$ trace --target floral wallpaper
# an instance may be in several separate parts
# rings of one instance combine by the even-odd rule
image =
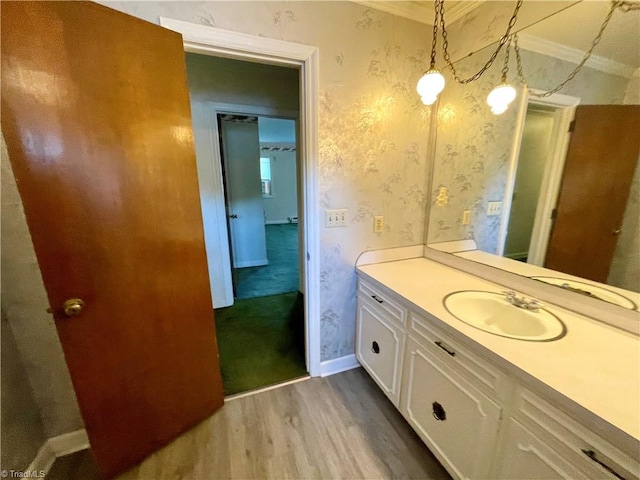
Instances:
[[[464,239],[474,239],[481,250],[497,254],[501,216],[486,216],[487,203],[491,201],[504,201],[509,165],[509,158],[515,134],[515,127],[522,91],[520,87],[516,99],[504,114],[496,116],[491,113],[486,103],[487,94],[500,82],[500,67],[493,66],[480,80],[467,85],[457,84],[447,71],[447,86],[441,95],[438,117],[438,128],[428,235],[428,243]],[[628,79],[586,68],[560,93],[582,98],[582,104],[615,104],[623,102]],[[562,60],[523,50],[522,55],[525,74],[531,87],[544,90],[551,88],[564,79],[575,65]],[[486,61],[495,47],[487,48],[456,64],[460,76],[467,77],[476,72]],[[471,222],[467,225],[462,225],[463,210],[471,210]],[[515,63],[511,62],[509,79],[515,84]],[[443,195],[449,198],[445,205]],[[502,64],[502,54],[497,60]]]
[[[320,53],[319,179],[320,212],[327,208],[348,208],[350,219],[346,228],[321,229],[321,329],[323,361],[354,353],[356,297],[355,259],[363,250],[420,244],[424,242],[429,108],[421,104],[414,87],[421,74],[428,66],[429,28],[416,22],[346,2],[101,2],[110,7],[155,23],[163,16],[240,32],[317,46]],[[385,228],[383,233],[373,234],[373,215],[384,215]]]

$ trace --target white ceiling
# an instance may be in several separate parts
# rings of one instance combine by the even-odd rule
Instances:
[[[584,1],[524,30],[526,34],[541,38],[582,51],[588,50],[610,8],[610,1]],[[601,41],[595,49],[593,54],[636,68],[640,67],[640,10],[636,10],[625,13],[618,9],[614,14],[605,31]]]

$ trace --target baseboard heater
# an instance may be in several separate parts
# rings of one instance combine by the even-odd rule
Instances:
[[[289,216],[288,219],[289,223],[298,223],[298,216]]]

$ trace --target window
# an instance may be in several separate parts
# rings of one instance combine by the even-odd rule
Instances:
[[[271,180],[271,157],[260,157],[260,170],[262,190],[262,197],[272,197]]]

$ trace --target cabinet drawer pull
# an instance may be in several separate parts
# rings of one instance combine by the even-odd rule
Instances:
[[[371,295],[371,297],[379,303],[383,303],[385,301],[381,299],[376,295]]]
[[[454,356],[456,355],[455,351],[448,349],[446,346],[445,347],[441,341],[435,341],[434,343],[439,347],[449,354],[450,356]]]
[[[606,464],[602,461],[596,458],[596,453],[594,450],[590,450],[580,449],[584,454],[593,461],[598,464],[606,470],[617,478],[621,480],[626,480],[612,468]]]
[[[446,413],[442,405],[437,402],[433,402],[432,406],[433,410],[433,415],[436,420],[441,421],[445,421],[446,419]]]
[[[379,344],[375,341],[373,341],[371,351],[376,354],[379,354],[380,350]]]

